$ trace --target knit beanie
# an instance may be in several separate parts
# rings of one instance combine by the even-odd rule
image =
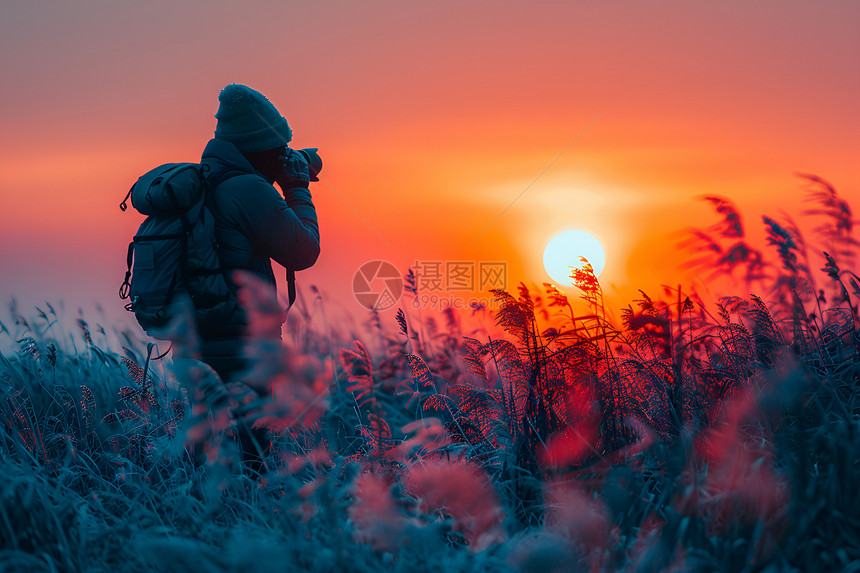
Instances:
[[[241,84],[230,84],[219,93],[219,107],[215,116],[218,120],[214,134],[216,138],[232,142],[242,153],[260,151],[282,147],[291,141],[292,133],[287,121],[264,95],[257,91]]]

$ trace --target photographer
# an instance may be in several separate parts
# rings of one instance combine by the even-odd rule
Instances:
[[[287,147],[293,136],[287,121],[263,94],[243,85],[231,83],[220,92],[215,136],[205,147],[201,163],[210,194],[208,204],[215,217],[215,234],[219,256],[228,278],[233,270],[246,270],[257,274],[276,288],[272,259],[290,272],[310,268],[316,261],[321,251],[317,216],[308,187],[311,180],[315,181],[322,164],[314,149],[296,151]],[[247,317],[240,307],[225,321],[209,331],[200,333],[202,360],[212,366],[226,382],[234,379],[246,366],[242,350]],[[283,194],[282,198],[272,183],[277,183]],[[280,328],[271,337],[280,338]]]
[[[272,260],[283,266],[289,273],[312,267],[321,252],[317,216],[308,187],[323,166],[315,149],[293,150],[288,147],[292,133],[287,121],[262,94],[244,85],[230,84],[220,92],[215,136],[206,146],[202,156],[201,167],[208,191],[207,205],[214,216],[216,248],[229,285],[235,292],[236,286],[231,276],[235,270],[249,271],[263,278],[276,291]],[[247,312],[239,305],[234,312],[214,326],[200,331],[200,358],[207,363],[228,383],[236,381],[248,365],[243,350],[248,322]],[[253,429],[240,424],[238,434],[244,464],[254,472],[259,472],[268,443],[265,428]],[[280,324],[270,324],[272,331],[263,335],[280,341]],[[275,190],[274,182],[280,187],[283,197]]]

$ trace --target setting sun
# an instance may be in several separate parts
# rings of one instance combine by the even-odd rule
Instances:
[[[592,235],[587,232],[579,230],[569,230],[560,233],[550,240],[544,250],[543,261],[546,271],[559,285],[566,286],[571,284],[571,267],[581,268],[580,257],[585,257],[592,266],[596,275],[600,274],[605,265],[605,253],[599,241]]]

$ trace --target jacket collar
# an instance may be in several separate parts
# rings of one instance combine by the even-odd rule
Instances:
[[[201,162],[207,182],[216,185],[229,178],[244,174],[254,174],[263,177],[241,153],[233,143],[222,139],[212,138],[207,144],[203,152]]]

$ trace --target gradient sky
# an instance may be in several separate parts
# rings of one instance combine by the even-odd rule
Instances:
[[[715,217],[699,197],[705,193],[729,196],[741,207],[751,232],[760,234],[760,214],[800,213],[802,193],[796,171],[818,173],[860,209],[860,2],[715,2],[300,2],[243,3],[3,2],[0,23],[0,118],[0,299],[16,296],[26,305],[62,300],[76,308],[97,301],[112,315],[122,307],[115,293],[123,276],[126,245],[143,217],[118,210],[118,204],[138,175],[163,162],[196,161],[214,129],[218,90],[230,82],[244,83],[264,92],[292,124],[295,147],[318,146],[325,163],[322,181],[311,186],[320,219],[322,254],[315,268],[298,274],[300,285],[316,284],[332,302],[361,312],[350,291],[353,273],[365,260],[386,259],[404,271],[417,260],[507,261],[511,290],[520,281],[550,281],[541,266],[542,248],[553,235],[570,227],[587,230],[602,240],[608,255],[602,283],[624,303],[639,288],[655,291],[660,284],[681,282],[676,232],[690,225],[707,226]]]

